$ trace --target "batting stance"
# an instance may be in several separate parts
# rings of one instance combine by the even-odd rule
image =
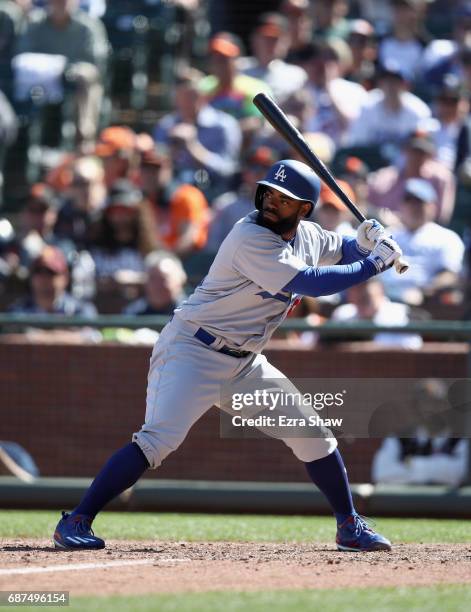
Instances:
[[[192,425],[214,404],[219,405],[221,386],[228,381],[244,381],[249,377],[256,379],[270,379],[271,386],[280,378],[280,389],[287,378],[260,354],[274,331],[284,319],[297,296],[304,295],[313,297],[335,294],[388,269],[402,253],[399,246],[384,234],[384,227],[372,219],[359,225],[357,238],[346,238],[303,219],[309,216],[319,197],[320,181],[307,164],[287,159],[274,164],[259,183],[255,198],[255,210],[235,224],[220,248],[206,278],[189,299],[176,309],[172,319],[163,330],[153,350],[148,378],[145,422],[140,431],[133,434],[132,441],[112,456],[95,479],[79,504],[70,514],[64,513],[56,528],[53,538],[56,547],[63,549],[100,549],[106,542],[94,535],[91,526],[95,517],[109,501],[130,487],[150,468],[157,468],[168,455],[182,443]],[[345,468],[334,437],[288,438],[283,440],[306,466],[309,476],[329,501],[337,521],[337,546],[339,550],[365,551],[390,550],[391,544],[385,537],[373,531],[355,511]]]

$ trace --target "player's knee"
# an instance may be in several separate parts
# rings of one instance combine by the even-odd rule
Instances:
[[[287,446],[290,447],[293,453],[300,461],[309,462],[323,458],[334,452],[338,444],[336,439],[332,437],[333,438],[299,438],[285,439],[284,441]]]
[[[160,466],[163,461],[168,455],[179,447],[184,438],[176,435],[163,437],[159,431],[143,430],[133,434],[132,441],[138,444],[148,461],[150,469],[155,469]]]

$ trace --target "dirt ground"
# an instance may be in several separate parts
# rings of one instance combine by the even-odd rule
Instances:
[[[333,545],[306,544],[240,543],[217,542],[207,543],[140,541],[107,541],[107,548],[101,551],[55,551],[47,540],[0,540],[1,557],[0,572],[0,590],[67,590],[76,595],[90,595],[192,592],[212,590],[258,590],[418,585],[471,583],[471,544],[395,544],[393,552],[363,553],[342,553],[335,550]]]

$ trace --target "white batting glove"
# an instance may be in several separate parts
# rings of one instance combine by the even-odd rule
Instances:
[[[374,219],[370,219],[362,222],[357,230],[357,237],[356,239],[359,246],[364,252],[372,252],[376,243],[382,236],[385,232],[385,229],[381,223]]]
[[[375,266],[378,273],[382,272],[393,266],[395,261],[402,255],[402,250],[396,242],[391,238],[385,237],[379,239],[371,253],[366,259],[372,262]]]

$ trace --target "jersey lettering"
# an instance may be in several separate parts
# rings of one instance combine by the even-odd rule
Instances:
[[[285,168],[284,164],[281,164],[277,170],[277,171],[274,176],[275,181],[276,180],[279,180],[280,182],[284,182],[287,177],[286,173],[284,168]]]

